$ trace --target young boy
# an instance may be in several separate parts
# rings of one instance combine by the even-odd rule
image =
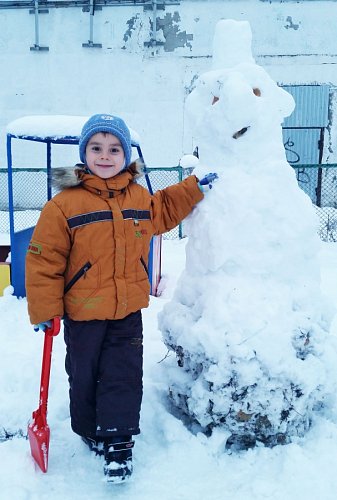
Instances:
[[[34,231],[26,260],[26,285],[28,308],[31,322],[44,331],[49,325],[57,335],[54,318],[62,317],[64,321],[64,334],[66,346],[66,369],[69,379],[71,427],[95,453],[105,457],[104,472],[109,482],[121,482],[130,477],[132,472],[132,436],[139,434],[139,419],[142,396],[142,322],[141,309],[149,305],[148,255],[151,236],[169,231],[180,223],[203,197],[197,178],[193,175],[181,182],[150,195],[147,190],[135,182],[137,171],[136,164],[131,162],[131,142],[129,129],[120,117],[99,114],[91,117],[83,127],[79,143],[79,153],[83,165],[75,170],[75,183],[71,188],[67,178],[63,190],[45,205]],[[202,182],[208,185],[212,180]]]

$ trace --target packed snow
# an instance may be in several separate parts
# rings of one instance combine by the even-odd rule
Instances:
[[[127,485],[107,485],[103,479],[103,461],[90,453],[79,437],[71,431],[68,404],[68,384],[64,369],[65,350],[61,332],[54,342],[48,412],[48,420],[51,430],[48,473],[44,474],[35,466],[31,457],[28,440],[19,433],[26,435],[28,421],[38,405],[38,400],[43,339],[41,332],[35,333],[29,323],[26,300],[14,298],[7,289],[5,297],[0,297],[0,328],[1,350],[0,385],[2,389],[0,413],[0,435],[3,440],[6,432],[16,436],[0,443],[0,498],[18,500],[104,500],[110,498],[133,500],[243,500],[271,499],[276,500],[335,500],[337,486],[337,477],[335,473],[335,460],[337,453],[337,406],[329,415],[317,414],[310,430],[305,437],[289,445],[271,448],[259,447],[246,452],[234,453],[224,451],[222,436],[215,433],[208,439],[203,433],[193,434],[169,410],[167,399],[167,380],[163,364],[174,360],[172,355],[163,361],[168,353],[157,327],[157,315],[171,299],[178,279],[185,265],[185,250],[187,239],[179,241],[163,240],[163,291],[161,297],[151,297],[150,307],[143,311],[144,325],[144,395],[141,420],[141,434],[135,438],[133,482]],[[322,243],[320,251],[322,290],[333,302],[337,303],[337,256],[335,243]],[[330,334],[335,337],[337,333],[337,317],[334,318]]]
[[[41,139],[52,138],[56,140],[68,137],[79,137],[84,124],[89,118],[89,116],[50,115],[35,115],[31,116],[25,116],[12,121],[7,125],[6,132],[16,137],[31,137]],[[139,144],[140,140],[138,133],[130,128],[130,133],[133,144]]]

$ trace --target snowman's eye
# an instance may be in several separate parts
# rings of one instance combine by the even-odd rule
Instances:
[[[254,95],[258,96],[259,98],[261,95],[261,90],[258,88],[253,88],[253,91]]]
[[[219,102],[219,97],[215,96],[213,96],[213,98],[212,105],[214,105],[218,100]]]

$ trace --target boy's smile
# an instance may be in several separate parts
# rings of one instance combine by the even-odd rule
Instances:
[[[86,163],[91,172],[101,178],[106,179],[116,176],[125,166],[125,157],[123,148],[118,138],[110,133],[100,132],[93,135],[88,142],[86,148]]]

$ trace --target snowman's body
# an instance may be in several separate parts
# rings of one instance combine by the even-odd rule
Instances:
[[[319,282],[317,220],[309,198],[298,188],[294,172],[286,161],[282,138],[281,121],[292,112],[294,105],[292,97],[279,87],[251,58],[249,24],[222,20],[217,26],[214,48],[215,69],[201,76],[188,99],[188,108],[195,126],[194,136],[199,149],[200,164],[194,171],[200,177],[213,170],[220,176],[212,189],[195,209],[188,221],[188,242],[186,252],[186,267],[180,279],[173,298],[160,316],[160,325],[166,345],[177,353],[180,368],[168,368],[171,401],[192,422],[196,422],[206,433],[219,426],[229,432],[229,442],[251,447],[257,440],[269,445],[288,442],[294,435],[302,435],[310,425],[312,411],[323,404],[329,389],[326,366],[332,354],[328,347],[328,322]],[[235,36],[240,38],[239,54],[243,61],[233,67],[233,54],[220,50],[223,45]]]

